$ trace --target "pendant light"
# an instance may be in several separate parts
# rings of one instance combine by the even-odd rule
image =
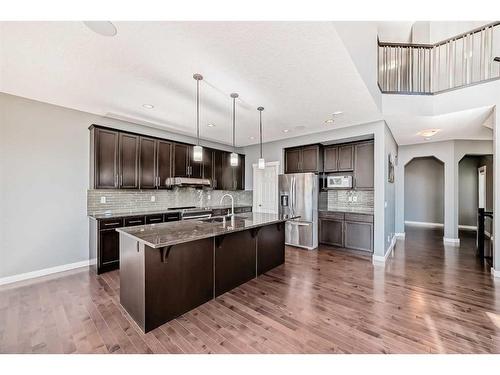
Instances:
[[[196,91],[196,116],[197,138],[197,143],[193,148],[193,161],[200,162],[202,161],[203,157],[203,149],[201,145],[200,147],[200,138],[199,115],[199,84],[202,79],[203,81],[203,76],[197,73],[193,75],[193,77],[196,81],[197,88]]]
[[[235,153],[235,100],[240,96],[236,93],[229,94],[233,100],[233,116],[232,120],[233,122],[233,134],[232,132],[233,140],[232,138],[233,151],[230,155],[230,165],[233,166],[238,166],[239,160],[238,154]]]
[[[261,107],[261,106],[256,109],[259,111],[260,121],[259,131],[260,135],[260,157],[258,160],[258,168],[261,169],[265,169],[265,161],[263,157],[262,146],[262,112],[264,109],[264,107]]]

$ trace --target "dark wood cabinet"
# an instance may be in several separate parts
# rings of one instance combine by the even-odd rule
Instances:
[[[151,189],[156,188],[157,183],[156,166],[157,162],[156,158],[157,152],[157,140],[150,138],[140,137],[139,170],[139,183],[141,189]]]
[[[188,165],[189,167],[189,146],[185,144],[174,143],[173,148],[173,177],[189,177]]]
[[[157,187],[162,189],[167,187],[166,182],[167,178],[172,177],[172,143],[162,140],[157,140],[157,155],[156,159],[157,161],[156,172],[158,181],[157,182]]]
[[[331,245],[333,246],[344,247],[343,239],[344,235],[343,231],[344,227],[342,219],[324,218],[319,218],[319,229],[320,243]]]
[[[334,172],[353,171],[354,165],[354,147],[351,143],[347,145],[341,145],[329,146],[325,147],[323,152],[324,158],[324,172]]]
[[[295,148],[285,149],[285,173],[294,173],[311,172],[315,173],[323,171],[323,157],[320,145],[312,145],[310,146],[304,146]]]
[[[126,189],[137,189],[139,186],[139,170],[138,166],[139,144],[139,136],[126,133],[120,133],[119,138],[119,187]]]
[[[103,272],[119,268],[119,234],[113,229],[111,230],[101,230],[99,234],[99,240],[100,250],[99,263],[100,261],[99,267],[101,270]]]
[[[257,243],[257,274],[260,275],[284,263],[285,259],[285,223],[280,223],[278,224],[261,227],[258,232]]]
[[[118,188],[118,158],[119,136],[119,132],[112,130],[95,128],[91,132],[91,158],[95,167],[91,176],[92,181],[93,179],[93,186],[97,189]]]
[[[367,142],[354,145],[354,179],[353,184],[355,189],[374,189],[374,142]]]
[[[344,238],[345,247],[358,250],[368,251],[373,252],[373,223],[365,222],[345,221],[345,222],[345,240]]]
[[[338,170],[338,147],[336,146],[328,146],[324,148],[324,172],[337,172]]]
[[[236,190],[244,189],[245,183],[245,155],[239,155],[239,165],[235,167],[230,166],[229,159],[230,152],[203,147],[203,159],[200,163],[193,160],[193,145],[179,143],[153,137],[91,125],[90,130],[91,134],[91,169],[90,177],[91,187],[97,189],[156,189],[169,188],[166,182],[169,177],[186,177],[211,179],[213,189]]]

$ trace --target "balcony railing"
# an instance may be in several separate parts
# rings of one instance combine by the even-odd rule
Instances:
[[[430,95],[500,78],[500,63],[496,57],[500,54],[500,20],[437,43],[429,44],[390,43],[378,41],[378,83],[382,93],[413,94],[425,94]]]

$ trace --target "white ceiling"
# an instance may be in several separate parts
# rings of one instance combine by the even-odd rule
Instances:
[[[231,91],[241,94],[237,104],[237,147],[255,143],[258,139],[258,106],[264,106],[264,142],[382,119],[379,111],[331,22],[115,22],[118,32],[114,37],[99,36],[80,22],[1,22],[0,27],[1,42],[0,49],[0,91],[62,106],[104,115],[110,115],[162,126],[169,130],[195,135],[195,82],[192,78],[193,73],[202,73],[205,78],[201,86],[201,137],[227,144],[231,141]],[[335,111],[343,111],[333,126],[323,122]],[[155,105],[151,111],[142,107],[145,103]],[[207,123],[215,123],[215,128],[208,128]]]
[[[385,115],[385,118],[392,132],[394,137],[399,145],[404,145],[451,140],[492,140],[493,131],[491,122],[492,118],[493,108],[489,106],[440,115],[432,116],[413,116],[406,114],[397,114]],[[441,129],[438,133],[427,140],[422,136],[416,133],[427,129]]]

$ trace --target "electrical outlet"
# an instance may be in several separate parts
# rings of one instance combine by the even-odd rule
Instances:
[[[105,196],[101,196],[100,198],[100,202],[101,204],[105,204],[106,202],[106,197]]]
[[[155,202],[156,200],[156,198],[153,194],[151,197],[151,202]]]
[[[355,202],[357,202],[357,196],[356,195],[352,197],[352,201]]]
[[[353,198],[352,196],[349,196],[348,199],[349,202],[352,202]]]

